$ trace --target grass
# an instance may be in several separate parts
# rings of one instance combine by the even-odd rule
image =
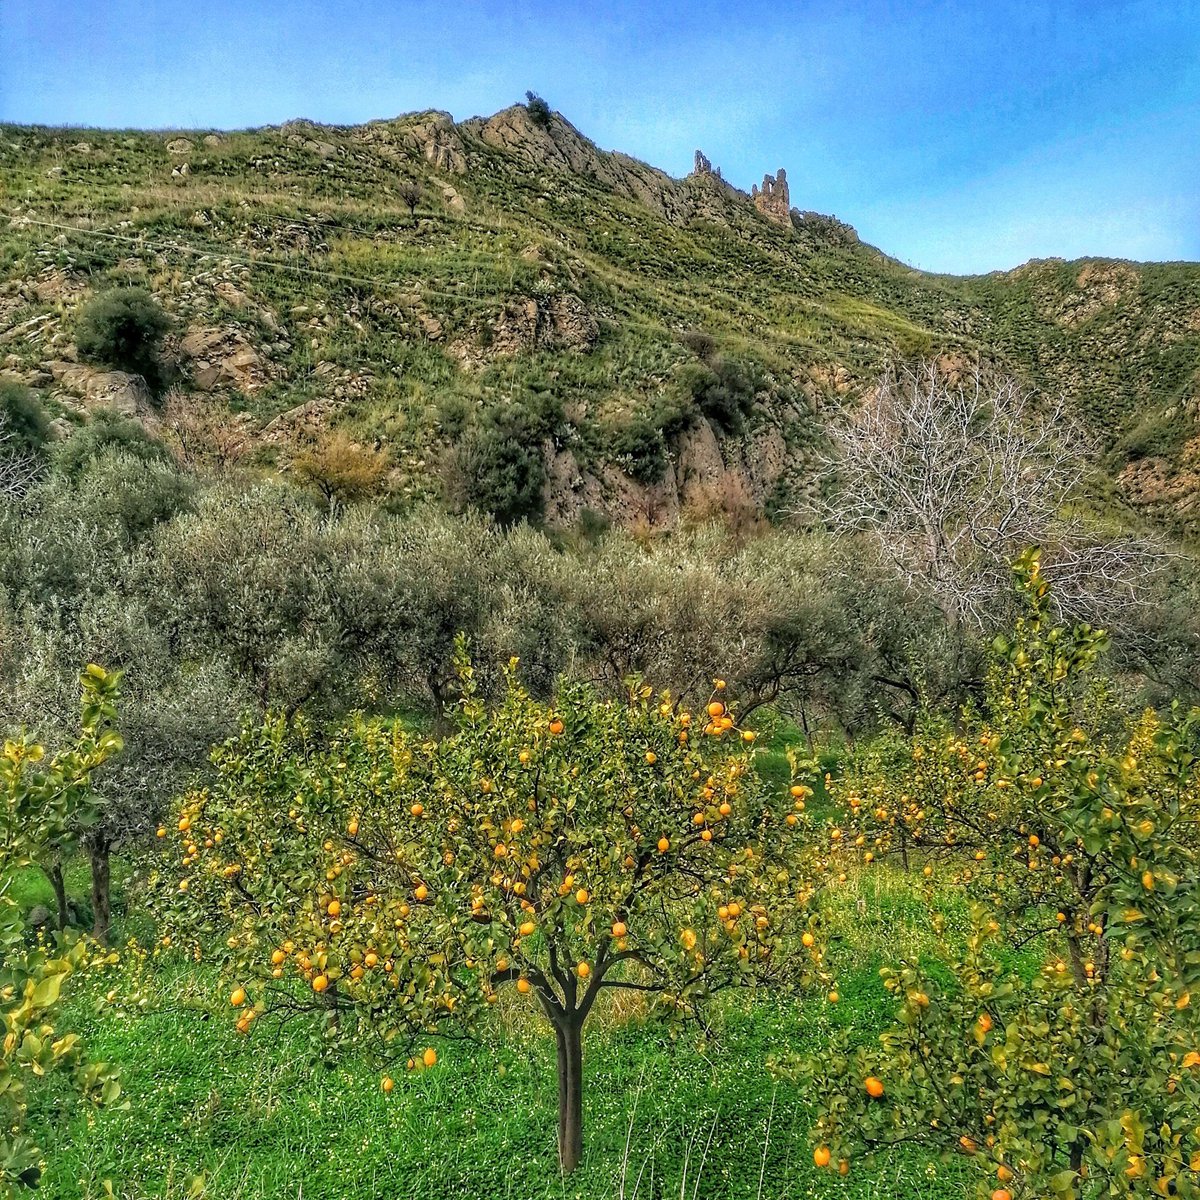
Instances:
[[[925,904],[904,875],[884,869],[852,876],[830,892],[823,915],[841,1000],[732,997],[718,1011],[714,1038],[672,1037],[643,1020],[639,997],[624,994],[592,1015],[585,1037],[585,1156],[581,1168],[565,1181],[556,1170],[554,1040],[530,1002],[508,991],[482,1042],[444,1042],[436,1068],[415,1075],[396,1071],[396,1091],[383,1095],[378,1065],[362,1059],[324,1060],[307,1029],[260,1026],[249,1039],[237,1035],[207,967],[150,958],[141,977],[133,959],[116,1007],[97,1008],[94,996],[75,994],[66,1021],[86,1036],[92,1056],[119,1065],[128,1108],[97,1110],[65,1105],[61,1117],[52,1091],[34,1114],[51,1161],[43,1193],[65,1200],[105,1197],[106,1179],[125,1200],[206,1196],[235,1200],[504,1198],[527,1200],[629,1200],[680,1196],[694,1200],[796,1200],[813,1197],[962,1199],[970,1193],[964,1168],[910,1147],[857,1166],[845,1181],[813,1167],[807,1135],[813,1108],[801,1082],[768,1073],[768,1057],[820,1051],[836,1024],[870,1040],[888,1023],[893,1006],[879,979],[878,965],[896,954],[933,954],[937,948]],[[45,901],[35,872],[18,881],[24,902]],[[962,927],[961,901],[939,895],[953,932]],[[132,913],[125,931],[147,932]]]
[[[106,1178],[127,1198],[184,1196],[193,1178],[203,1177],[209,1195],[231,1198],[366,1197],[613,1197],[635,1193],[642,1196],[751,1197],[963,1197],[962,1174],[916,1150],[892,1154],[840,1182],[812,1166],[806,1134],[811,1108],[800,1084],[772,1079],[762,1064],[769,1054],[820,1047],[826,1019],[817,1008],[765,1003],[726,1006],[719,1040],[701,1049],[671,1040],[636,1021],[590,1027],[586,1055],[586,1152],[581,1170],[565,1182],[556,1169],[553,1045],[536,1020],[509,1013],[497,1048],[456,1045],[444,1049],[437,1068],[401,1079],[390,1097],[379,1091],[379,1073],[364,1062],[322,1063],[301,1031],[239,1038],[228,1023],[188,1004],[191,976],[174,1003],[151,1015],[83,1020],[93,1054],[120,1065],[130,1108],[81,1112],[48,1144],[52,1166],[43,1186],[61,1199],[101,1196]],[[839,1019],[874,1021],[880,986],[867,972],[846,981]]]

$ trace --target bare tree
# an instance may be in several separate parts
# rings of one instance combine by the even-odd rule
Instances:
[[[0,412],[0,500],[20,500],[25,496],[41,474],[42,464],[38,456],[24,447],[9,426],[9,421],[6,413]]]
[[[398,194],[401,201],[410,211],[410,221],[415,222],[415,213],[423,198],[424,193],[421,183],[415,180],[405,180],[399,185]]]
[[[848,421],[833,431],[834,451],[824,463],[835,484],[822,504],[824,517],[836,532],[861,534],[881,564],[897,573],[909,588],[926,594],[954,629],[982,631],[993,626],[1010,593],[1010,563],[1022,549],[1041,546],[1057,602],[1068,617],[1107,623],[1125,614],[1166,559],[1162,547],[1147,539],[1124,535],[1103,536],[1080,515],[1076,505],[1093,443],[1067,413],[1063,398],[1044,403],[1009,377],[974,374],[962,383],[952,380],[932,362],[918,368],[888,373]]]

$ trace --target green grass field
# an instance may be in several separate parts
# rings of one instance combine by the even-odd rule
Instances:
[[[877,973],[884,954],[934,952],[925,903],[901,875],[880,871],[832,890],[825,912],[840,999],[835,1007],[819,996],[799,1004],[767,996],[730,998],[719,1012],[714,1035],[703,1046],[686,1037],[675,1042],[642,1019],[640,1003],[627,997],[596,1012],[586,1033],[585,1156],[582,1168],[564,1181],[556,1167],[554,1040],[530,1001],[507,991],[485,1042],[443,1042],[437,1067],[418,1074],[396,1071],[396,1091],[383,1095],[379,1065],[366,1059],[327,1061],[314,1046],[309,1028],[259,1025],[249,1038],[236,1034],[223,993],[205,967],[164,958],[147,960],[138,1004],[136,970],[76,991],[67,1017],[86,1036],[93,1056],[119,1065],[128,1107],[114,1110],[78,1108],[51,1091],[34,1114],[51,1161],[43,1194],[66,1200],[106,1196],[105,1180],[124,1198],[211,1196],[231,1200],[421,1198],[688,1198],[920,1197],[955,1200],[972,1194],[965,1166],[907,1149],[855,1167],[845,1180],[813,1167],[808,1132],[811,1110],[801,1082],[773,1077],[764,1064],[771,1056],[820,1051],[836,1021],[871,1039],[888,1022],[892,1006]],[[48,899],[41,876],[27,875],[19,891],[25,904]],[[937,900],[959,929],[966,917],[952,893]],[[125,935],[148,934],[137,911],[124,915]],[[117,1005],[97,1008],[99,993],[116,989]],[[77,892],[83,875],[70,873]]]

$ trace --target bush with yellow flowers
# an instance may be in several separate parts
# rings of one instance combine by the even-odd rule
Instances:
[[[1196,754],[1200,715],[1179,710],[1126,723],[1088,721],[1088,673],[1107,642],[1102,632],[1056,624],[1036,553],[1019,561],[1016,580],[1028,606],[1012,637],[997,639],[986,699],[954,724],[929,718],[912,738],[894,739],[867,758],[840,786],[846,819],[831,831],[830,856],[903,868],[962,887],[972,903],[973,928],[964,948],[941,965],[901,962],[883,971],[897,1004],[897,1020],[875,1045],[854,1047],[846,1038],[832,1052],[804,1065],[822,1101],[813,1136],[817,1163],[852,1164],[857,1156],[900,1141],[922,1141],[972,1158],[980,1167],[980,1192],[997,1200],[1159,1195],[1200,1197],[1200,1023],[1193,995],[1200,999],[1200,790]]]
[[[774,808],[753,771],[754,733],[738,729],[717,688],[703,712],[693,713],[635,681],[623,699],[602,699],[584,686],[565,686],[552,705],[537,702],[519,686],[510,667],[504,700],[491,709],[476,691],[470,666],[460,653],[459,669],[464,696],[453,732],[437,741],[385,722],[357,720],[327,737],[298,721],[274,720],[248,731],[216,753],[217,782],[184,798],[175,818],[178,853],[169,877],[175,924],[196,953],[219,956],[231,1018],[249,1035],[272,1021],[306,1014],[327,1043],[373,1048],[387,1061],[422,1069],[438,1062],[432,1040],[488,1029],[482,1019],[504,985],[538,1006],[556,1035],[559,1082],[559,1154],[564,1170],[574,1168],[582,1150],[582,1051],[584,1022],[604,989],[639,990],[667,1020],[699,1019],[715,992],[795,968],[781,950],[807,926],[810,889],[790,848],[803,831]]]

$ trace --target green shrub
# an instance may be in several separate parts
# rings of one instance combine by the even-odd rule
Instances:
[[[9,435],[18,451],[42,453],[49,434],[49,425],[41,405],[31,390],[16,382],[0,383],[0,424]]]
[[[552,119],[552,112],[547,102],[533,91],[526,91],[527,107],[530,117],[534,124],[544,129],[549,129]]]
[[[612,456],[633,479],[645,484],[653,484],[661,480],[668,466],[667,446],[662,431],[648,415],[639,415],[611,432],[609,440]]]
[[[685,386],[699,411],[707,418],[726,432],[734,432],[740,429],[744,418],[753,405],[757,381],[750,369],[735,360],[719,358],[710,365],[697,363],[686,367],[684,376]]]
[[[152,295],[143,288],[121,288],[111,290],[94,297],[82,309],[76,326],[76,344],[80,357],[86,361],[142,375],[153,391],[160,389],[165,379],[160,355],[161,343],[170,326],[169,319]]]
[[[55,448],[54,461],[56,468],[69,478],[76,479],[91,462],[108,450],[119,450],[132,457],[148,463],[168,463],[172,460],[166,448],[152,438],[138,421],[111,410],[97,410],[89,423]]]
[[[716,357],[717,343],[713,336],[699,329],[692,329],[683,332],[680,336],[680,342],[695,354],[697,358],[706,363],[712,363]]]
[[[541,449],[538,424],[523,410],[513,409],[489,417],[468,435],[461,446],[458,460],[467,505],[490,514],[503,526],[538,517],[542,509],[542,488],[545,477],[545,466]]]

